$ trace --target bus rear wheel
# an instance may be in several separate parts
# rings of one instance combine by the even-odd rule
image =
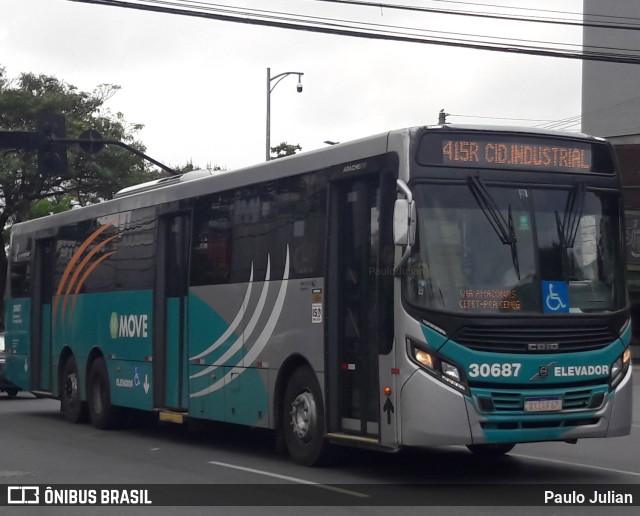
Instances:
[[[282,428],[287,449],[291,457],[296,463],[309,466],[322,464],[327,458],[329,445],[325,440],[324,410],[321,392],[314,372],[306,365],[295,370],[289,380],[284,395],[284,404],[282,412]]]
[[[489,444],[467,445],[467,448],[475,454],[480,455],[478,456],[495,457],[502,456],[508,453],[515,447],[515,443],[497,443],[493,444]]]
[[[73,355],[66,360],[63,370],[61,386],[61,411],[66,420],[72,423],[80,423],[87,421],[87,409],[86,405],[81,398],[79,388],[78,374],[76,362]]]
[[[89,415],[93,426],[99,429],[107,429],[116,426],[119,420],[119,412],[111,403],[108,370],[105,362],[102,357],[98,357],[93,363],[90,370],[87,388],[88,392],[88,396]]]

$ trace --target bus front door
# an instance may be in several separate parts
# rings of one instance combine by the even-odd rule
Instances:
[[[378,343],[383,323],[377,315],[380,301],[379,276],[376,272],[381,254],[380,241],[380,174],[370,174],[358,178],[331,182],[330,188],[330,208],[327,298],[327,379],[326,394],[328,414],[328,431],[332,433],[349,434],[362,438],[378,439],[379,434]]]

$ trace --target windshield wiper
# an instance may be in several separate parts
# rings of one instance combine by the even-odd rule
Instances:
[[[562,248],[565,250],[574,246],[583,211],[586,190],[584,182],[580,182],[572,189],[568,196],[562,221],[560,220],[560,216],[557,210],[555,212],[556,222],[558,234]]]
[[[508,217],[506,221],[498,206],[479,176],[468,176],[467,180],[467,184],[477,203],[503,245],[509,245],[511,250],[512,260],[519,281],[520,278],[519,262],[517,248],[517,239],[515,235],[511,205],[508,206]]]

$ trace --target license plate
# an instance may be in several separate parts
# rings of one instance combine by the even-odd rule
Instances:
[[[558,411],[562,410],[562,399],[559,397],[541,397],[537,398],[525,398],[524,405],[524,412],[549,412]]]

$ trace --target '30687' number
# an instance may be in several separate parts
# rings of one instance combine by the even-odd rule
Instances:
[[[497,378],[502,377],[517,377],[521,368],[521,363],[495,363],[491,364],[485,363],[479,364],[473,363],[469,365],[469,370],[468,375],[472,378],[482,377],[483,378],[493,377]]]

